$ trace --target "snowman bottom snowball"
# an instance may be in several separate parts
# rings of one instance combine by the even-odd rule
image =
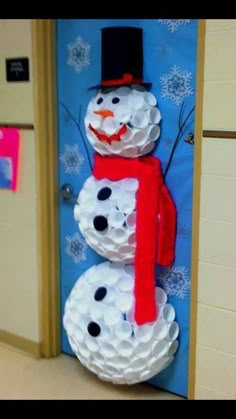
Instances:
[[[179,326],[175,321],[175,311],[172,305],[167,303],[167,296],[163,289],[156,287],[156,301],[159,311],[157,321],[140,326],[137,325],[134,319],[134,265],[125,265],[121,263],[104,262],[89,269],[77,280],[66,302],[63,319],[63,323],[72,349],[82,364],[101,379],[106,381],[110,381],[116,384],[135,384],[149,379],[167,367],[173,360],[178,347]]]

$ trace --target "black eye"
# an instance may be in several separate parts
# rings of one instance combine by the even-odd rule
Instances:
[[[102,216],[96,216],[93,221],[94,226],[95,230],[99,231],[103,231],[107,229],[108,225],[108,221],[107,221],[106,217]]]
[[[118,97],[114,97],[112,100],[112,103],[115,104],[119,103],[120,99]]]
[[[99,105],[103,102],[103,98],[101,96],[99,99],[98,97],[97,104]]]
[[[107,199],[111,196],[112,192],[110,188],[109,187],[105,187],[101,189],[100,190],[97,195],[97,199],[101,201],[103,201]]]
[[[105,297],[107,293],[107,289],[104,287],[99,287],[96,291],[94,295],[95,302],[96,301],[102,301]]]
[[[101,330],[100,326],[96,323],[94,322],[90,322],[87,327],[88,332],[92,337],[96,337],[100,335]]]

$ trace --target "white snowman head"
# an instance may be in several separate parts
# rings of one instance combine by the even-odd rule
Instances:
[[[112,154],[119,155],[123,157],[132,158],[147,154],[154,149],[156,140],[160,137],[160,129],[159,124],[161,119],[160,110],[156,107],[157,101],[153,94],[147,91],[145,87],[140,85],[132,85],[99,90],[89,103],[85,118],[85,125],[87,137],[94,149],[101,155],[108,155]]]
[[[117,263],[104,262],[87,270],[76,282],[66,302],[63,320],[63,324],[73,351],[84,366],[104,380],[119,384],[132,384],[147,380],[166,368],[172,361],[178,346],[179,325],[175,322],[175,311],[172,305],[167,303],[167,296],[161,288],[156,287],[156,302],[159,314],[155,322],[147,323],[141,327],[137,325],[134,318],[134,269],[132,265],[125,265]]]

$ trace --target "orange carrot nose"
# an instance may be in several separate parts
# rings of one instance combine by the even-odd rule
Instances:
[[[104,119],[108,117],[114,117],[114,113],[111,110],[107,109],[100,109],[102,110],[94,111],[94,113],[100,115]]]

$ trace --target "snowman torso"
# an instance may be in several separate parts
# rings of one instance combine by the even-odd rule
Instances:
[[[77,204],[74,209],[74,217],[78,224],[81,232],[90,246],[99,254],[113,261],[128,263],[133,263],[135,248],[136,206],[136,195],[138,187],[138,180],[134,178],[127,178],[120,181],[112,182],[107,179],[97,181],[92,175],[85,183],[79,195]]]

